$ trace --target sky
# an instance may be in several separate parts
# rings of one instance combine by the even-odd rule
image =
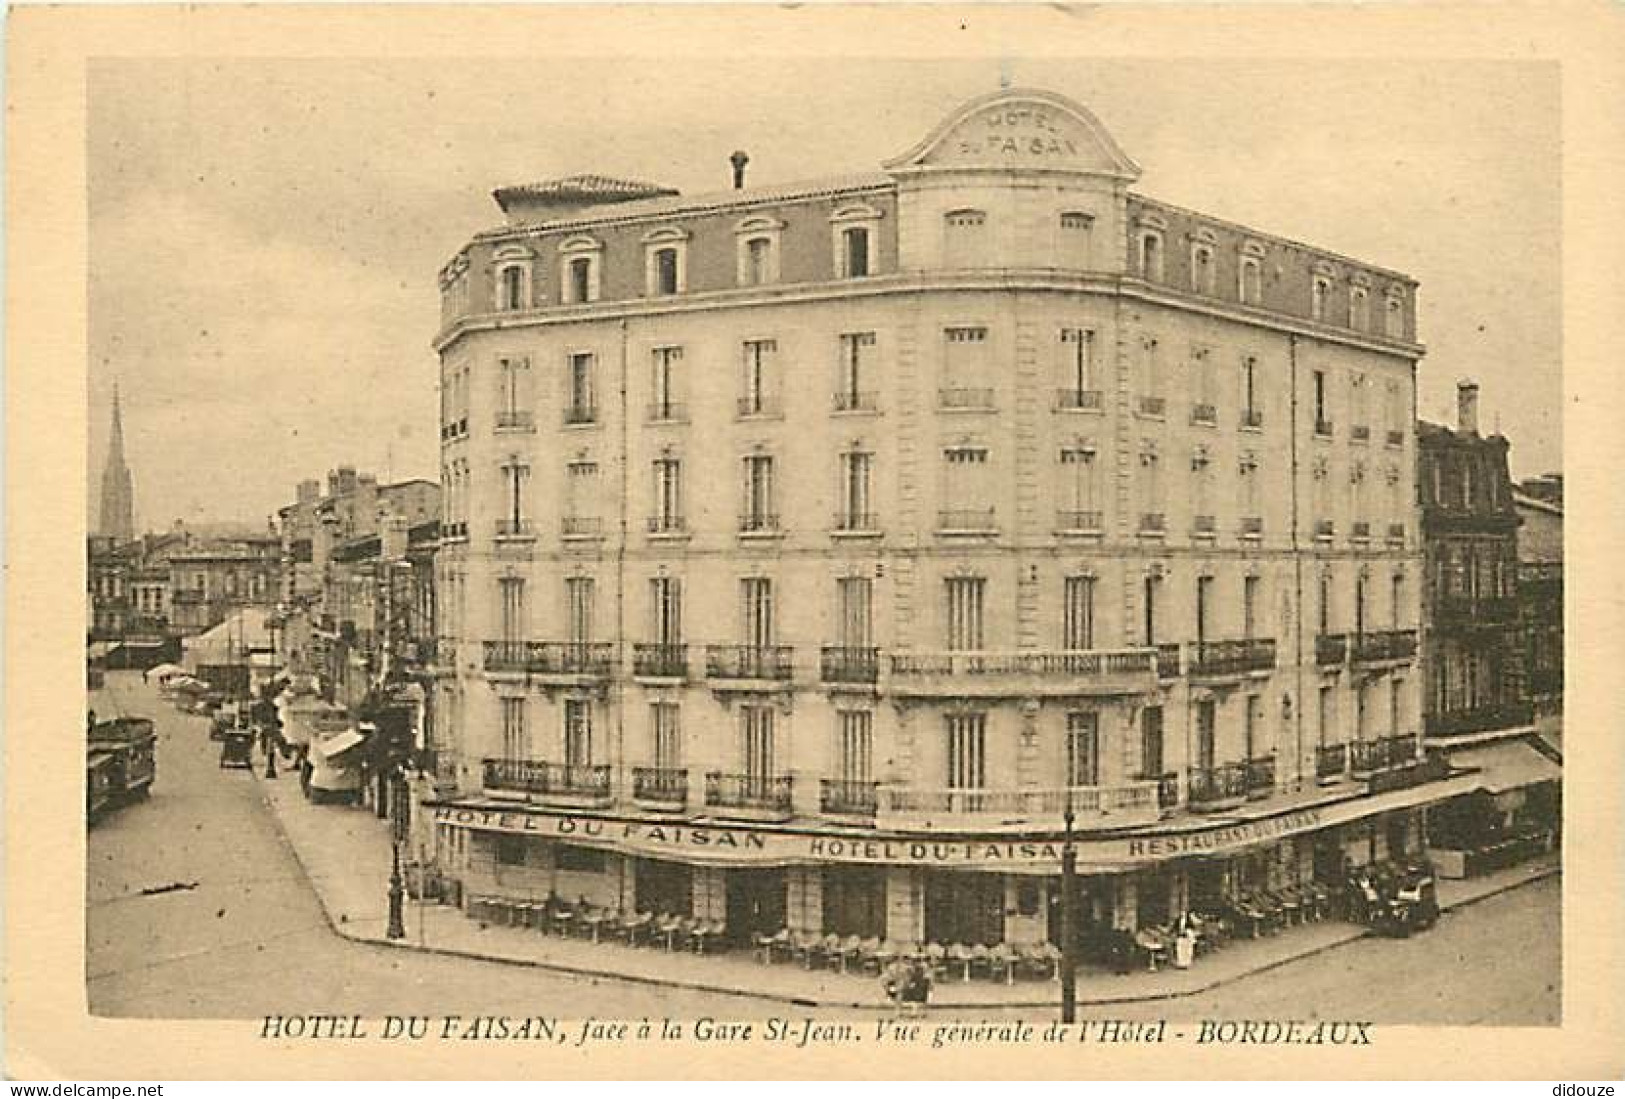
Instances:
[[[1542,63],[1204,60],[906,61],[846,66],[831,80],[829,59],[653,64],[648,60],[539,57],[533,60],[95,60],[89,74],[90,519],[95,517],[114,381],[119,383],[139,528],[209,520],[260,522],[292,498],[297,481],[346,463],[388,479],[437,476],[436,271],[473,233],[503,220],[489,194],[496,186],[587,172],[651,180],[692,192],[726,189],[732,150],[748,150],[753,185],[870,170],[911,147],[962,102],[1009,82],[1059,92],[1087,105],[1143,170],[1138,192],[1408,273],[1420,281],[1420,414],[1451,423],[1457,379],[1480,381],[1482,426],[1508,435],[1515,478],[1561,468],[1560,109],[1557,66]]]

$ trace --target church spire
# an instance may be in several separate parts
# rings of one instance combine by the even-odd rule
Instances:
[[[107,457],[102,482],[99,533],[119,541],[127,541],[134,537],[132,478],[125,460],[120,400],[118,386],[115,381],[113,392],[112,415]]]

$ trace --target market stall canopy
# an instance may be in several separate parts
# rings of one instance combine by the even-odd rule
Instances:
[[[1477,787],[1493,794],[1499,794],[1544,782],[1561,780],[1563,768],[1522,739],[1518,739],[1452,752],[1450,758],[1455,766],[1476,769]]]
[[[149,676],[160,681],[177,676],[186,675],[186,668],[174,663],[162,663],[148,670]]]
[[[267,623],[267,612],[262,608],[246,607],[236,611],[214,627],[196,636],[183,640],[183,660],[191,669],[203,665],[249,663],[251,653],[272,650],[271,636]]]
[[[367,736],[358,729],[351,728],[325,739],[311,741],[311,753],[317,755],[330,764],[338,765],[346,761],[340,759],[366,742]]]

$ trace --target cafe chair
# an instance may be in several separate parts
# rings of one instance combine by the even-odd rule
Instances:
[[[940,943],[930,942],[924,947],[924,957],[934,975],[946,975],[947,969],[946,951]]]
[[[989,947],[982,943],[976,943],[971,946],[969,951],[968,970],[971,976],[979,975],[991,979],[992,973],[991,953]]]
[[[816,934],[808,931],[797,931],[791,935],[791,961],[800,961],[807,970],[812,970],[820,941]]]
[[[962,980],[968,982],[970,978],[970,970],[971,956],[969,948],[965,944],[956,942],[949,946],[946,953],[947,959],[951,964],[958,967],[961,973]]]
[[[986,957],[990,979],[1002,979],[1006,985],[1013,984],[1016,965],[1016,953],[1007,943],[1000,942],[989,950]]]
[[[882,947],[882,940],[877,936],[863,938],[860,942],[857,953],[859,968],[861,972],[871,972],[878,974],[883,967],[879,957]]]

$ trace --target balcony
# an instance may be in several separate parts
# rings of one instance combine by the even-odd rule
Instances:
[[[1148,649],[1112,650],[936,651],[893,653],[889,655],[889,690],[893,695],[928,697],[1007,697],[1013,695],[1050,696],[1087,694],[1112,695],[1133,693],[1154,687],[1154,650]]]
[[[707,675],[709,679],[732,680],[758,680],[788,682],[793,676],[793,648],[789,646],[709,645],[707,649]]]
[[[497,413],[495,417],[495,430],[506,432],[530,432],[535,430],[535,420],[534,415],[531,411],[505,410]]]
[[[568,426],[593,424],[597,421],[596,406],[589,404],[573,404],[566,407],[563,414],[563,423]]]
[[[1352,656],[1355,664],[1365,664],[1409,660],[1415,656],[1417,648],[1417,634],[1415,630],[1396,630],[1374,631],[1355,635],[1352,639]]]
[[[1390,523],[1387,527],[1386,538],[1389,546],[1404,546],[1406,534],[1404,523]]]
[[[1057,532],[1064,534],[1100,534],[1103,529],[1103,513],[1099,510],[1059,510],[1056,516]]]
[[[1425,730],[1428,737],[1446,738],[1493,730],[1524,727],[1533,723],[1533,705],[1526,701],[1494,702],[1466,709],[1460,709],[1428,714],[1425,719]]]
[[[1247,516],[1240,519],[1240,537],[1245,540],[1261,540],[1263,532],[1263,518],[1259,516]]]
[[[646,408],[646,422],[653,424],[670,423],[688,423],[688,412],[686,404],[669,400],[649,403]]]
[[[1245,762],[1245,779],[1246,797],[1256,800],[1269,797],[1274,791],[1276,786],[1276,761],[1273,754],[1268,756],[1249,760]]]
[[[1333,437],[1334,431],[1334,426],[1332,420],[1316,419],[1314,426],[1314,434],[1318,437],[1324,439],[1329,439]]]
[[[1345,743],[1318,746],[1316,750],[1316,776],[1318,781],[1324,784],[1334,782],[1342,778],[1347,770],[1348,751]]]
[[[1166,399],[1162,397],[1143,396],[1139,399],[1138,406],[1139,415],[1158,418],[1164,417],[1166,410]]]
[[[1139,527],[1139,534],[1148,537],[1162,537],[1166,532],[1166,513],[1154,512],[1140,514]]]
[[[942,534],[986,534],[996,531],[994,507],[973,509],[952,509],[938,511],[937,533]]]
[[[990,387],[948,387],[939,389],[939,409],[956,411],[963,410],[992,411],[994,407],[994,390]]]
[[[1151,823],[1161,818],[1158,780],[1139,780],[1118,785],[1057,788],[983,789],[880,786],[877,791],[876,825],[903,831],[934,831],[940,829],[1023,830],[1060,828],[1069,804],[1080,828],[1125,827]]]
[[[526,519],[505,518],[497,520],[495,524],[495,537],[500,540],[530,540],[535,538],[535,529],[533,521]]]
[[[1333,539],[1335,532],[1334,520],[1326,519],[1315,520],[1313,531],[1313,537],[1317,542],[1328,543]]]
[[[1244,429],[1255,430],[1261,429],[1263,422],[1263,416],[1261,410],[1245,410],[1241,413],[1239,426]]]
[[[686,520],[684,516],[672,514],[650,516],[646,520],[646,529],[648,534],[652,536],[679,536],[687,533]]]
[[[1350,430],[1350,434],[1351,442],[1358,444],[1364,444],[1369,442],[1370,436],[1370,428],[1366,425],[1353,425]]]
[[[1323,668],[1340,667],[1346,662],[1349,649],[1349,637],[1345,633],[1316,635],[1315,644],[1315,655],[1317,665]]]
[[[634,801],[675,808],[680,808],[686,804],[688,792],[688,774],[687,769],[637,766],[632,769],[632,796]]]
[[[880,530],[878,515],[871,512],[864,512],[843,510],[834,514],[832,530],[834,534],[849,535],[869,535],[878,534]]]
[[[1371,524],[1367,521],[1355,521],[1351,527],[1351,541],[1356,544],[1361,545],[1369,544],[1371,537]]]
[[[879,649],[874,647],[825,646],[821,650],[820,667],[820,678],[823,683],[872,684],[878,682],[879,664]]]
[[[1216,409],[1214,405],[1205,403],[1197,403],[1193,405],[1190,422],[1194,425],[1203,426],[1215,426],[1217,421]]]
[[[607,764],[568,764],[537,760],[489,759],[483,761],[483,789],[503,793],[515,793],[579,804],[608,802],[611,795],[611,767]]]
[[[1165,643],[1154,646],[1156,675],[1160,680],[1177,679],[1181,674],[1181,645],[1177,643]]]
[[[602,536],[602,521],[600,517],[592,516],[565,516],[560,519],[561,538],[572,540],[582,540],[595,539]]]
[[[1179,775],[1175,772],[1167,772],[1154,775],[1141,775],[1136,777],[1141,781],[1154,782],[1157,787],[1157,807],[1164,812],[1177,808],[1179,801]]]
[[[1102,391],[1066,388],[1056,390],[1055,409],[1063,411],[1099,411],[1102,407]]]
[[[686,679],[688,675],[688,646],[684,644],[660,643],[635,643],[633,654],[633,676],[648,678]]]
[[[1248,792],[1249,764],[1238,762],[1210,768],[1192,768],[1188,775],[1188,803],[1194,811],[1202,811],[1239,805],[1246,799]]]
[[[493,641],[485,641],[484,646],[484,667],[487,672],[528,674],[585,678],[606,678],[612,673],[614,662],[614,644],[609,642]]]
[[[1215,517],[1211,515],[1197,515],[1193,517],[1192,532],[1193,537],[1206,540],[1210,540],[1216,537],[1217,526]]]
[[[776,514],[762,512],[744,514],[740,516],[738,530],[741,535],[776,535],[781,533],[779,518]]]
[[[1436,597],[1434,610],[1436,625],[1457,627],[1486,628],[1509,626],[1517,621],[1517,604],[1515,598],[1500,596],[1477,596],[1457,594]]]
[[[1404,443],[1405,433],[1401,430],[1391,429],[1386,432],[1386,442],[1389,447],[1402,447]]]
[[[1228,677],[1267,672],[1276,666],[1275,639],[1236,639],[1230,640],[1197,642],[1191,646],[1192,656],[1188,674],[1193,677]]]
[[[766,394],[738,397],[736,405],[737,416],[742,419],[756,418],[761,419],[781,418],[782,413],[778,399]]]
[[[878,783],[870,781],[833,779],[822,779],[820,783],[820,811],[825,814],[855,816],[874,818],[878,808]]]
[[[1350,770],[1356,775],[1364,775],[1372,772],[1411,765],[1416,760],[1417,746],[1414,738],[1407,735],[1392,735],[1373,740],[1358,740],[1348,743]]]
[[[840,390],[833,394],[832,408],[836,412],[873,412],[877,410],[877,395],[871,391]]]
[[[713,771],[706,774],[705,803],[708,808],[728,810],[742,810],[753,816],[769,816],[781,819],[789,816],[792,808],[792,777],[788,775],[775,776],[726,773]]]

